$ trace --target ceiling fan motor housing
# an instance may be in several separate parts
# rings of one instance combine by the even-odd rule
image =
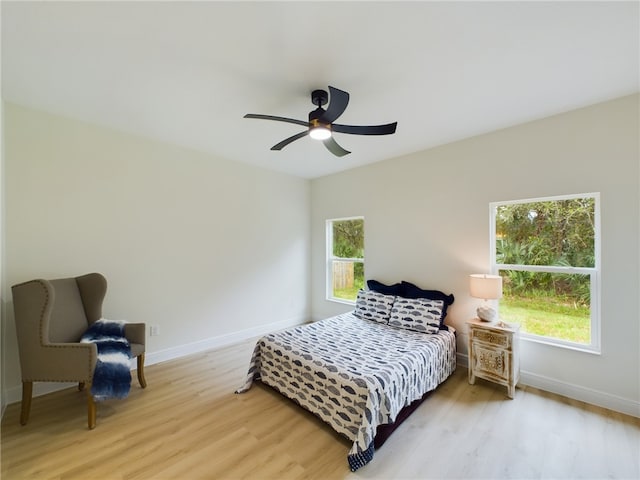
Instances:
[[[328,123],[327,122],[322,120],[322,117],[325,112],[325,110],[320,107],[318,107],[318,108],[310,112],[308,116],[308,119],[310,126],[316,126],[320,124],[323,125],[328,125]]]
[[[326,122],[322,118],[325,113],[324,109],[320,107],[310,112],[308,117],[309,121],[309,125],[308,129],[310,137],[317,140],[323,140],[329,138],[331,135],[331,124]]]

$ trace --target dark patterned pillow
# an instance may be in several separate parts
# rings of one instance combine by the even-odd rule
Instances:
[[[415,299],[411,299],[398,297],[394,302],[388,324],[392,326],[425,333],[433,334],[438,333],[444,304],[443,300]]]
[[[374,279],[367,280],[367,285],[369,289],[386,295],[403,296],[403,287],[401,283],[397,283],[392,285],[386,285]]]
[[[356,301],[356,306],[354,314],[361,319],[371,320],[380,323],[387,324],[391,313],[391,309],[394,303],[395,296],[382,294],[371,290],[365,290],[361,289],[358,293]]]
[[[428,290],[422,289],[409,282],[403,281],[401,282],[402,293],[397,295],[407,298],[420,298],[434,300],[443,300],[443,306],[441,320],[441,328],[446,329],[444,322],[447,312],[448,307],[454,302],[454,295],[450,294],[448,295],[441,291],[437,290]]]

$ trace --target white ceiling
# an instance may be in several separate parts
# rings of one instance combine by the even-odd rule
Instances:
[[[243,2],[2,2],[2,97],[8,101],[202,151],[307,178],[312,178],[424,149],[639,91],[639,2]],[[312,108],[310,91],[331,85],[351,93],[350,105],[337,122],[344,124],[377,124],[398,121],[397,134],[377,137],[334,134],[337,141],[352,154],[337,159],[322,146],[306,136],[277,153],[269,150],[272,145],[302,130],[297,125],[242,118],[245,113],[259,113],[303,119]]]

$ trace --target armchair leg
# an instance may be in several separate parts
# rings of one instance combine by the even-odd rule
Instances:
[[[146,388],[147,385],[146,380],[144,374],[144,364],[145,354],[143,353],[137,357],[137,375],[139,383],[142,388]]]
[[[96,424],[96,406],[95,401],[91,393],[90,387],[87,391],[88,418],[88,428],[91,430],[95,428]]]
[[[30,412],[32,396],[33,382],[29,381],[22,381],[22,396],[21,407],[20,424],[24,426],[27,424]]]

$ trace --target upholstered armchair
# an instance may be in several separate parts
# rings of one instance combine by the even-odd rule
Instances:
[[[29,417],[34,381],[59,382],[78,382],[79,391],[86,388],[88,407],[88,425],[91,430],[96,426],[96,404],[90,388],[97,359],[97,346],[93,343],[79,343],[80,338],[90,325],[102,317],[102,304],[106,293],[107,285],[105,277],[98,273],[91,273],[80,277],[51,280],[38,279],[15,285],[12,290],[22,378],[22,398],[20,423],[25,426]],[[125,336],[130,344],[132,358],[137,356],[137,375],[141,388],[147,387],[144,373],[145,337],[145,323],[126,323]]]

